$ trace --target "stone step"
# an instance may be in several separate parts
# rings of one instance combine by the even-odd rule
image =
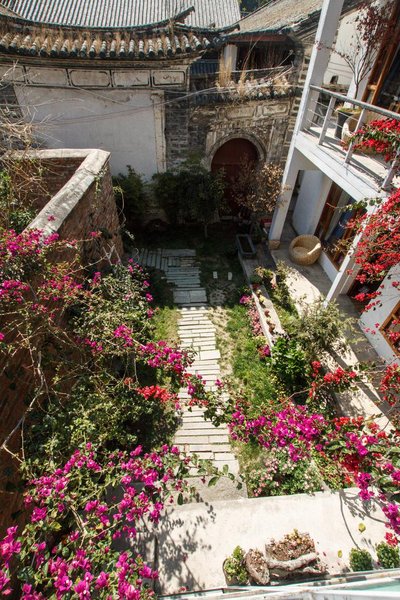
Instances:
[[[221,425],[217,427],[213,425],[210,421],[203,420],[194,420],[182,419],[182,424],[179,431],[188,430],[199,430],[197,431],[212,430],[221,431],[225,430],[225,426]]]
[[[216,437],[223,435],[223,436],[227,435],[227,428],[223,425],[216,427],[209,421],[203,420],[203,424],[207,427],[196,427],[196,425],[199,425],[199,422],[190,422],[184,421],[180,428],[177,431],[175,435],[182,435],[186,435],[183,433],[183,429],[190,428],[191,430],[191,434],[193,437],[197,437],[205,435],[210,435]]]
[[[223,434],[216,430],[214,434],[200,435],[196,435],[192,433],[188,435],[184,433],[180,434],[179,430],[175,435],[174,440],[177,445],[182,444],[190,444],[194,443],[208,446],[211,445],[225,444],[229,442],[229,437],[227,433]],[[230,458],[233,457],[229,454]]]
[[[207,450],[204,446],[194,443],[188,444],[188,451],[195,453],[200,455],[201,453],[206,452],[212,454],[211,459],[215,460],[216,453],[215,449],[218,449],[219,452],[217,454],[227,453],[231,453],[231,448],[229,443],[225,444],[221,444],[218,446],[207,447]]]
[[[187,321],[185,322],[181,320],[179,322],[179,328],[184,331],[188,331],[189,330],[197,332],[201,332],[206,331],[215,332],[216,328],[210,321],[198,322],[193,322]]]
[[[196,254],[196,250],[192,249],[163,249],[162,253],[164,257],[194,257]]]

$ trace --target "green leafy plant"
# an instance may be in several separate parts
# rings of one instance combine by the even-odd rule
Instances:
[[[36,212],[33,206],[19,198],[8,171],[0,171],[0,225],[8,227],[19,233],[32,221],[35,216]]]
[[[171,223],[175,224],[195,222],[204,224],[205,234],[207,238],[207,226],[214,218],[222,200],[224,188],[222,176],[210,172],[196,159],[186,161],[175,170],[157,174],[153,178],[153,189],[156,197],[165,211]]]
[[[344,316],[341,312],[337,303],[331,302],[325,305],[323,300],[321,299],[310,305],[305,306],[303,312],[298,318],[291,321],[290,330],[290,334],[297,339],[306,354],[309,361],[319,359],[324,352],[344,352],[348,347],[349,334],[354,334],[354,320]]]
[[[399,547],[392,546],[385,542],[380,542],[382,543],[377,544],[376,549],[377,557],[380,565],[385,569],[400,568],[400,554]]]
[[[145,186],[142,178],[132,167],[128,165],[127,168],[128,171],[126,175],[121,173],[116,177],[114,179],[114,190],[118,206],[124,213],[128,221],[137,220],[143,217],[146,203]]]
[[[323,480],[315,464],[307,459],[301,459],[296,462],[291,461],[289,457],[286,449],[273,448],[263,453],[253,463],[249,465],[245,476],[247,486],[252,496],[258,497],[288,495],[300,493],[311,493],[322,490]]]
[[[271,360],[273,372],[285,387],[286,391],[290,394],[301,391],[307,387],[309,370],[307,359],[304,351],[296,339],[285,336],[281,336],[276,341],[273,350]]]
[[[233,551],[231,555],[224,561],[223,566],[224,571],[226,576],[229,581],[233,583],[246,584],[248,580],[248,576],[246,568],[244,563],[245,553],[243,549],[238,545]]]
[[[354,571],[367,571],[372,570],[373,567],[372,562],[372,558],[370,552],[366,550],[356,548],[352,548],[350,552],[349,559],[350,568]]]

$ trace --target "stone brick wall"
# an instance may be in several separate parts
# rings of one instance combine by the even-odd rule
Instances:
[[[45,170],[44,183],[50,189],[60,189],[45,206],[29,227],[41,229],[48,233],[57,231],[62,239],[87,239],[91,231],[103,231],[103,237],[83,247],[83,260],[87,263],[97,261],[106,262],[116,260],[122,253],[122,243],[119,231],[119,223],[108,163],[109,153],[98,150],[53,150],[33,152],[31,156],[42,163],[51,165],[51,170]],[[4,365],[0,363],[0,446],[14,429],[9,446],[13,453],[18,453],[21,447],[20,422],[24,416],[33,393],[33,379],[30,367],[30,357],[24,350],[14,355],[12,363],[4,371]],[[17,461],[9,454],[3,451],[0,455],[0,536],[15,518],[15,514],[21,507],[21,495],[18,488]],[[49,216],[55,219],[49,221]]]
[[[286,141],[289,121],[296,98],[292,96],[273,99],[253,100],[248,100],[238,103],[226,102],[217,104],[211,100],[207,102],[197,102],[193,100],[186,102],[174,102],[166,107],[166,128],[167,170],[176,166],[190,155],[197,155],[205,159],[206,163],[210,166],[213,154],[216,148],[226,140],[235,137],[245,137],[253,140],[258,148],[262,159],[274,162],[282,162],[286,159],[287,149],[284,145]]]

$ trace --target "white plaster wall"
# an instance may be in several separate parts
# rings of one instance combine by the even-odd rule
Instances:
[[[332,181],[320,171],[314,171],[305,171],[303,175],[296,205],[294,210],[292,223],[295,230],[299,235],[306,234],[314,234],[317,225],[329,191]]]
[[[334,265],[330,259],[328,257],[325,252],[322,252],[321,257],[320,255],[319,263],[331,281],[333,282],[336,278],[338,274],[338,270]]]
[[[333,76],[338,76],[338,85],[350,85],[352,78],[352,71],[343,59],[336,53],[332,52],[328,66],[325,73],[323,83],[325,84],[329,84]],[[349,43],[355,31],[355,19],[358,12],[354,12],[346,16],[340,21],[335,45],[335,49],[341,52],[349,51]]]
[[[126,171],[126,166],[130,165],[138,172],[149,178],[156,172],[165,169],[165,150],[163,92],[146,90],[121,90],[111,89],[91,90],[63,88],[43,88],[27,86],[16,86],[17,97],[26,119],[38,124],[38,135],[47,148],[97,148],[111,152],[111,169],[114,174]]]
[[[382,358],[386,361],[390,363],[394,361],[399,361],[399,357],[395,354],[376,325],[381,326],[389,316],[400,300],[400,290],[396,289],[391,285],[392,281],[399,281],[400,277],[400,265],[398,265],[390,271],[389,275],[384,280],[379,290],[381,293],[379,300],[381,306],[377,306],[363,314],[360,320],[360,325],[371,344]],[[371,329],[374,333],[366,331],[366,329]]]

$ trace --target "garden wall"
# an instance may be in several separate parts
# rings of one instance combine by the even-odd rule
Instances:
[[[235,138],[246,138],[255,143],[259,150],[260,158],[269,162],[285,162],[299,101],[295,95],[271,100],[246,100],[239,103],[227,102],[215,104],[211,99],[200,105],[198,99],[166,103],[166,124],[165,128],[167,169],[174,168],[191,155],[197,155],[203,157],[209,167],[216,150],[227,140]]]
[[[23,155],[23,160],[32,159],[50,167],[44,170],[43,187],[52,190],[59,190],[43,208],[28,227],[43,230],[48,234],[57,231],[62,239],[84,239],[89,237],[91,231],[101,231],[103,235],[89,244],[83,245],[83,263],[101,262],[116,261],[122,253],[122,243],[119,231],[119,223],[109,167],[109,153],[101,150],[45,150]],[[32,390],[33,380],[29,356],[24,350],[14,356],[11,364],[4,371],[4,365],[0,363],[0,446],[16,427],[10,446],[13,452],[19,452],[21,445],[20,431],[18,425],[26,410]],[[12,515],[20,508],[21,496],[15,486],[18,480],[16,476],[17,464],[10,454],[2,452],[0,456],[0,536],[4,529],[12,520]]]

